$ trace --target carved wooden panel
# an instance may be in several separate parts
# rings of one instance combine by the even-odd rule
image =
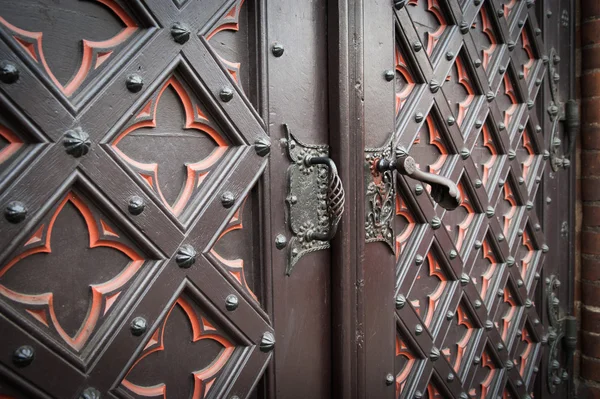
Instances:
[[[404,223],[396,228],[402,244],[397,251],[396,318],[401,321],[396,342],[396,396],[403,398],[447,397],[466,398],[522,397],[533,392],[541,357],[545,328],[540,321],[541,308],[537,302],[536,289],[545,260],[543,229],[534,206],[545,164],[542,156],[544,145],[536,104],[542,100],[538,93],[548,82],[539,59],[546,50],[537,31],[536,9],[519,0],[452,1],[412,0],[395,11],[396,69],[402,79],[396,78],[396,128],[393,145],[412,156],[423,171],[449,176],[458,186],[463,201],[457,209],[447,212],[433,201],[426,186],[408,178],[400,177],[397,204]],[[403,374],[412,360],[423,358],[420,368],[409,379]],[[420,91],[419,82],[427,86]]]
[[[271,357],[275,342],[269,313],[269,281],[261,259],[271,249],[265,248],[262,233],[269,221],[262,209],[266,184],[262,174],[267,167],[270,142],[258,101],[262,83],[258,55],[268,43],[255,36],[259,10],[255,1],[184,0],[144,1],[103,0],[7,2],[0,11],[0,200],[3,214],[0,225],[0,271],[1,398],[39,397],[204,398],[252,396]],[[264,143],[261,152],[253,145],[260,139]],[[4,72],[14,73],[17,79],[5,79]]]

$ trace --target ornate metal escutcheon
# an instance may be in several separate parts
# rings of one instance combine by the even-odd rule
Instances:
[[[289,126],[285,124],[286,137],[285,141],[290,159],[292,163],[288,168],[287,174],[286,221],[293,235],[287,247],[288,255],[286,274],[290,275],[295,265],[301,257],[309,253],[329,248],[329,242],[336,234],[338,225],[344,210],[345,193],[334,162],[329,157],[329,147],[325,145],[318,145],[306,144],[298,140],[291,132]]]

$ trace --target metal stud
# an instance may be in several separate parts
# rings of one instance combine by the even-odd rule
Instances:
[[[507,46],[509,50],[509,51],[513,51],[516,46],[516,43],[513,41],[509,41],[508,43],[507,41]]]
[[[32,363],[35,357],[35,351],[33,347],[28,345],[23,345],[18,348],[13,352],[12,361],[15,366],[20,367],[25,367]]]
[[[0,81],[7,84],[11,84],[16,82],[19,79],[20,73],[16,65],[9,61],[4,60],[0,62]]]
[[[88,387],[80,394],[79,399],[100,399],[101,397],[101,393],[96,389],[92,387]]]
[[[482,187],[483,183],[480,179],[476,179],[475,182],[475,187],[478,188]]]
[[[87,154],[91,146],[91,142],[89,136],[87,132],[83,131],[81,127],[77,127],[67,131],[64,136],[63,141],[63,145],[67,153],[73,157],[78,158]]]
[[[269,139],[263,137],[258,139],[254,141],[254,147],[256,154],[262,157],[264,157],[270,153],[271,144]]]
[[[535,104],[533,100],[529,99],[528,101],[527,99],[527,105],[528,109],[532,109],[533,108]]]
[[[415,52],[419,52],[422,48],[423,47],[421,42],[419,41],[417,41],[413,43],[413,48]]]
[[[286,247],[287,245],[287,238],[282,234],[278,234],[275,239],[275,244],[276,248],[280,250]]]
[[[502,188],[504,185],[505,184],[505,180],[501,179],[498,182],[498,187]]]
[[[499,17],[503,17],[504,15],[504,10],[500,8],[501,9],[497,9],[497,14]]]
[[[464,35],[468,33],[469,31],[469,24],[465,21],[461,21],[459,28],[461,33]]]
[[[448,311],[446,315],[446,319],[448,320],[452,320],[454,318],[455,314],[454,312],[450,311]]]
[[[130,330],[133,336],[140,336],[144,334],[147,330],[147,320],[142,317],[135,317],[132,321],[130,326]]]
[[[455,259],[458,255],[457,251],[453,249],[449,251],[449,257],[451,260]]]
[[[189,244],[183,244],[179,249],[177,253],[175,258],[177,263],[179,267],[184,268],[189,268],[195,263],[196,253],[195,249]]]
[[[465,160],[469,158],[471,154],[468,148],[462,148],[460,152],[462,159],[466,159]]]
[[[539,79],[536,79],[535,84],[536,86],[540,86],[542,83],[543,82],[541,78],[537,78]]]
[[[476,68],[479,68],[482,64],[482,63],[481,59],[475,59],[474,64]]]
[[[500,242],[504,241],[505,237],[501,232],[500,234],[498,234],[497,238],[499,242]]]
[[[541,250],[542,248],[542,252],[544,253],[547,253],[549,250],[549,246],[545,244],[543,244]]]
[[[547,64],[549,61],[549,60],[548,56],[544,55],[543,57],[542,55],[542,60],[543,64]]]
[[[539,224],[535,224],[534,227],[535,231],[540,231],[541,227],[541,225]]]
[[[437,80],[433,79],[432,79],[429,84],[430,90],[433,94],[434,93],[438,92],[441,86],[441,85]]]
[[[501,123],[498,123],[498,128],[501,132],[502,131],[506,128],[506,126],[503,122],[499,122]]]
[[[536,125],[535,129],[537,133],[541,133],[542,129],[543,128],[539,125]]]
[[[231,208],[235,202],[235,198],[234,194],[228,191],[225,191],[221,196],[221,202],[224,208]]]
[[[415,334],[418,335],[422,334],[423,330],[423,326],[421,324],[417,324],[415,327]]]
[[[517,387],[521,387],[523,384],[524,383],[520,380],[517,380],[515,384]]]
[[[447,119],[447,123],[449,126],[453,126],[455,124],[456,120],[454,117],[455,116],[449,116]]]
[[[518,22],[518,26],[521,28],[524,26],[525,22],[524,20],[519,20]]]
[[[26,219],[27,212],[27,208],[23,202],[17,201],[10,201],[4,211],[4,215],[7,221],[11,223],[16,224],[21,222]]]
[[[553,201],[552,200],[551,197],[547,197],[546,199],[546,203],[549,204]]]
[[[498,289],[497,291],[497,295],[498,297],[502,297],[504,294],[504,293],[503,289]]]
[[[455,378],[454,374],[453,373],[449,373],[447,377],[447,381],[449,382],[453,382]]]
[[[420,195],[424,192],[424,188],[421,184],[417,184],[415,187],[415,193],[418,197]]]
[[[488,102],[490,102],[494,100],[495,96],[495,94],[491,91],[490,91],[486,94],[486,98]]]
[[[518,73],[518,77],[520,80],[524,79],[525,75],[523,71],[521,71]]]
[[[406,297],[403,295],[399,294],[396,298],[395,301],[395,305],[396,309],[401,309],[405,306],[406,302]]]
[[[227,310],[229,311],[233,311],[237,309],[239,305],[239,300],[237,296],[233,294],[231,294],[226,297],[225,304]]]
[[[474,5],[476,6],[480,5],[482,0],[474,0]]]
[[[219,94],[220,99],[224,102],[228,102],[233,99],[234,93],[233,89],[229,87],[226,87],[222,89]]]
[[[504,349],[504,345],[502,343],[498,343],[497,348],[498,351],[502,351]]]
[[[144,199],[138,196],[132,196],[129,198],[128,209],[129,213],[135,216],[139,215],[140,214],[144,211],[145,207],[145,204]]]
[[[511,256],[508,256],[506,260],[506,263],[508,267],[510,267],[514,265],[515,263],[515,258]]]
[[[130,74],[126,79],[126,86],[129,91],[133,93],[138,93],[143,87],[143,78],[138,74]]]
[[[521,132],[523,132],[525,130],[525,126],[521,124],[518,126],[518,131]]]
[[[424,117],[423,113],[419,112],[418,111],[415,115],[415,121],[418,123],[422,122],[424,118]]]
[[[511,160],[515,158],[516,157],[516,153],[515,150],[511,149],[509,149],[508,154],[508,158]]]
[[[477,310],[478,309],[482,306],[482,302],[479,300],[475,300],[474,302],[474,306]]]
[[[437,347],[433,346],[430,352],[430,353],[429,357],[431,361],[435,361],[439,359],[440,357],[440,351]]]
[[[556,65],[560,63],[561,59],[559,55],[555,54],[553,58],[553,63]]]
[[[544,160],[548,160],[550,156],[549,152],[546,149],[543,153],[543,158]]]
[[[526,299],[525,304],[526,308],[531,308],[533,305],[533,303],[530,298]]]
[[[386,376],[385,381],[386,385],[390,386],[391,385],[395,382],[395,379],[393,375],[389,373]]]
[[[552,14],[553,14],[551,10],[548,10],[547,13],[546,12],[548,18],[551,18]]]
[[[395,76],[395,72],[392,70],[386,70],[383,75],[385,80],[389,82],[393,80],[394,80]]]
[[[282,44],[278,43],[274,43],[271,49],[272,54],[276,57],[281,57],[284,53],[284,48]]]
[[[171,34],[173,38],[174,41],[180,44],[182,44],[186,43],[189,39],[191,35],[191,32],[189,28],[185,25],[181,23],[177,22],[172,25],[171,30]]]
[[[514,366],[514,364],[511,360],[507,360],[505,363],[505,367],[507,370],[511,370]]]
[[[421,265],[423,263],[424,259],[422,255],[416,255],[415,260],[416,265]]]
[[[440,218],[436,216],[431,221],[431,225],[434,230],[436,230],[440,228],[441,226],[441,220]]]
[[[478,129],[482,127],[483,123],[483,121],[481,120],[477,120],[475,123],[475,127]]]
[[[519,185],[523,185],[525,183],[525,179],[523,177],[519,177],[518,179],[518,183]]]
[[[522,279],[518,279],[517,282],[517,287],[519,287],[519,288],[523,286],[524,284],[523,280]]]
[[[475,356],[473,360],[474,365],[476,365],[480,364],[481,360],[482,359],[478,356]]]
[[[476,240],[474,244],[474,248],[476,249],[480,249],[482,246],[482,242],[478,240]]]
[[[486,330],[490,330],[494,327],[494,323],[490,320],[487,320],[485,323],[485,328]]]
[[[488,218],[492,218],[495,214],[495,208],[491,206],[488,206],[486,210],[486,214]]]
[[[500,66],[498,70],[499,74],[504,74],[506,71],[506,67],[502,66]]]
[[[465,286],[469,283],[470,279],[470,277],[465,273],[463,273],[460,278],[461,285]]]
[[[423,397],[423,393],[421,391],[417,390],[416,392],[415,390],[414,398],[417,399],[421,399]]]
[[[266,353],[272,351],[275,345],[275,339],[274,335],[270,332],[265,332],[262,337],[260,342],[259,347],[261,351]]]
[[[535,3],[535,0],[527,0],[526,2],[527,8],[531,8]]]
[[[450,51],[446,53],[446,58],[449,62],[450,61],[454,58],[455,55],[454,52]]]

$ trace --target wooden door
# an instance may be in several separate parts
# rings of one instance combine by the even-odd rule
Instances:
[[[576,129],[576,112],[566,104],[573,94],[573,8],[569,1],[481,0],[397,0],[364,2],[363,69],[360,73],[364,92],[364,138],[365,242],[363,262],[358,271],[363,283],[357,317],[360,333],[359,368],[364,368],[358,388],[360,397],[433,398],[564,398],[571,394],[569,344],[574,349],[573,333],[566,333],[572,308],[572,282],[574,182],[569,159]],[[429,186],[417,180],[376,170],[377,160],[405,154],[412,156],[421,170],[446,177],[457,185],[463,202],[456,210],[446,210],[432,199]]]
[[[283,248],[290,235],[285,219],[286,169],[290,162],[280,140],[286,137],[283,124],[287,124],[301,141],[328,145],[325,5],[290,1],[284,10],[280,3],[257,0],[6,0],[0,8],[0,202],[3,212],[0,230],[0,398],[198,398],[329,397],[331,384],[329,284],[329,251],[312,252],[297,263],[293,275],[285,276],[287,256]]]

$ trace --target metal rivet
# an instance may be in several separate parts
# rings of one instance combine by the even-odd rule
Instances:
[[[498,9],[497,11],[497,15],[500,17],[503,17],[504,16],[504,12],[503,9]]]
[[[394,6],[396,10],[400,10],[407,4],[408,0],[394,0]]]
[[[461,285],[465,286],[466,285],[469,283],[470,279],[470,277],[465,273],[463,273],[460,278]]]
[[[479,68],[482,64],[482,63],[481,59],[475,59],[474,64],[476,68]]]
[[[526,299],[525,304],[526,308],[531,308],[533,305],[533,303],[530,298]]]
[[[535,0],[527,0],[527,2],[526,3],[528,8],[530,8],[535,4]]]
[[[17,201],[10,201],[4,211],[4,215],[7,221],[11,223],[16,224],[21,222],[26,219],[27,212],[27,208],[23,202]]]
[[[499,242],[500,242],[504,241],[505,237],[501,232],[500,234],[498,234],[497,238]]]
[[[511,370],[512,369],[514,365],[512,361],[508,360],[505,363],[505,367],[507,370]]]
[[[262,337],[260,343],[259,347],[262,352],[269,352],[274,349],[275,343],[275,339],[274,335],[270,332],[265,332]]]
[[[405,305],[406,304],[406,300],[405,296],[400,294],[400,295],[397,296],[395,300],[395,305],[396,309],[402,309]]]
[[[77,127],[67,131],[64,136],[63,141],[63,145],[67,153],[73,157],[78,158],[87,154],[91,146],[91,142],[89,136],[87,132],[83,131],[81,127]]]
[[[189,39],[191,35],[190,29],[185,25],[181,23],[177,22],[172,25],[171,30],[171,34],[175,42],[182,44],[186,43]]]
[[[234,94],[234,93],[233,89],[229,87],[226,87],[222,89],[219,94],[220,98],[223,102],[228,102],[233,98]]]
[[[415,121],[418,123],[422,122],[424,118],[424,117],[423,113],[419,112],[418,111],[415,115]]]
[[[449,382],[453,382],[455,378],[454,374],[450,373],[449,373],[447,377],[447,381]]]
[[[543,31],[539,28],[536,28],[534,32],[536,36],[540,36],[542,32]]]
[[[415,261],[416,265],[420,265],[422,264],[424,260],[423,256],[418,254],[417,256],[416,254]]]
[[[546,198],[546,203],[549,204],[552,202],[552,199],[549,197]]]
[[[140,336],[144,334],[146,332],[147,328],[147,321],[142,317],[135,317],[132,321],[130,326],[130,330],[133,336]]]
[[[140,214],[144,211],[145,207],[145,203],[143,199],[141,197],[137,196],[133,196],[129,198],[128,209],[129,213],[135,216],[139,215]]]
[[[264,157],[270,153],[271,144],[269,139],[263,137],[258,139],[254,141],[254,147],[256,154],[262,157]]]
[[[491,206],[488,206],[486,210],[486,214],[488,218],[492,218],[495,214],[495,208]]]
[[[437,347],[433,346],[430,352],[429,359],[430,357],[430,360],[435,362],[436,361],[440,358],[440,351]]]
[[[551,10],[548,10],[547,12],[547,16],[549,19],[552,15],[553,14]]]
[[[543,79],[540,78],[536,79],[535,84],[536,86],[540,86],[542,84],[542,80]]]
[[[549,251],[549,246],[545,244],[543,244],[542,246],[542,250],[545,254],[546,253]]]
[[[143,87],[143,78],[138,74],[130,74],[126,79],[126,86],[129,91],[134,93],[138,93]]]
[[[507,41],[507,46],[509,50],[510,51],[514,50],[515,46],[516,48],[516,43],[513,41],[509,41],[508,43]]]
[[[534,227],[535,231],[539,231],[541,229],[541,225],[539,224],[535,224]]]
[[[494,100],[495,96],[495,94],[491,91],[490,91],[486,94],[486,98],[488,102],[490,102]]]
[[[437,80],[433,79],[432,79],[429,84],[430,90],[433,94],[434,93],[438,92],[441,86],[439,82]]]
[[[473,360],[474,365],[476,365],[480,364],[481,360],[482,359],[478,356],[475,356]]]
[[[0,62],[0,79],[3,83],[10,84],[15,83],[19,79],[20,73],[16,65],[9,61],[4,60]]]
[[[479,300],[475,300],[474,305],[475,308],[477,309],[481,307],[482,306],[482,302]]]
[[[460,152],[462,159],[466,159],[465,160],[469,158],[471,154],[469,150],[466,148],[462,148]]]
[[[543,57],[542,55],[542,60],[543,64],[547,64],[549,61],[549,60],[548,56],[544,55]]]
[[[477,120],[475,123],[475,127],[478,129],[482,127],[483,125],[483,121],[481,120]]]
[[[417,324],[415,327],[415,333],[416,335],[420,335],[423,331],[423,326],[421,324]]]
[[[518,183],[519,185],[523,185],[525,183],[525,179],[523,177],[519,177],[518,179]]]
[[[386,385],[390,386],[391,385],[395,382],[395,379],[393,375],[389,373],[386,376],[385,381]]]
[[[465,21],[461,21],[461,22],[459,26],[460,31],[463,35],[468,33],[469,31],[469,24]]]
[[[542,129],[543,128],[539,125],[536,125],[535,129],[537,133],[541,133]]]
[[[482,187],[483,183],[480,179],[476,179],[475,182],[475,187],[478,188]]]
[[[515,150],[511,149],[509,149],[508,154],[508,158],[511,160],[515,158],[516,157],[516,153]]]
[[[446,59],[449,61],[453,59],[455,55],[454,52],[450,51],[446,53]]]
[[[518,131],[521,132],[523,132],[525,130],[525,126],[521,124],[518,126]]]
[[[35,352],[33,347],[28,345],[24,345],[14,350],[12,358],[13,364],[18,367],[25,367],[32,363],[35,357]]]
[[[529,99],[528,101],[527,99],[527,105],[528,109],[532,109],[533,108],[535,104],[533,100]]]
[[[543,153],[543,155],[542,155],[544,160],[548,160],[550,156],[549,152],[546,149]]]
[[[523,384],[524,383],[520,380],[517,380],[516,385],[517,387],[521,387]]]
[[[287,243],[287,239],[284,235],[280,234],[276,236],[275,241],[276,248],[281,250],[282,249],[286,247]]]
[[[231,294],[226,297],[225,304],[227,310],[229,311],[233,311],[237,309],[239,305],[239,300],[237,296],[233,294]]]
[[[499,74],[504,74],[506,71],[506,67],[502,66],[500,66],[498,70]]]
[[[451,260],[455,259],[458,255],[457,251],[453,249],[449,251],[449,257]]]
[[[535,279],[538,280],[542,277],[541,276],[537,271],[534,276]]]
[[[283,55],[284,51],[284,46],[279,43],[274,43],[271,49],[272,54],[276,57],[280,57]]]
[[[454,312],[450,311],[448,311],[446,315],[446,319],[448,320],[452,320],[454,318],[455,314]]]
[[[482,242],[478,240],[477,239],[474,243],[474,248],[476,249],[480,249],[482,246]]]
[[[524,26],[525,22],[524,20],[519,20],[518,22],[518,26],[521,28]]]
[[[421,184],[417,184],[415,187],[415,193],[418,197],[420,195],[424,192],[424,188]]]
[[[487,330],[491,330],[494,326],[493,322],[491,320],[487,320],[485,323],[485,329]]]
[[[525,75],[523,71],[521,71],[518,73],[518,77],[520,80],[524,79]]]
[[[419,52],[422,48],[423,47],[421,42],[419,41],[417,41],[413,43],[413,48],[415,52]]]
[[[498,182],[498,187],[502,188],[504,185],[505,184],[505,180],[501,179]]]
[[[235,202],[235,198],[234,194],[228,191],[225,191],[221,196],[221,202],[224,208],[231,208]]]
[[[440,228],[441,226],[441,222],[440,218],[436,216],[431,221],[431,225],[434,230],[436,230]]]
[[[515,264],[515,258],[511,256],[509,256],[508,258],[507,256],[506,262],[507,266],[511,267],[512,266]]]
[[[497,291],[497,295],[498,297],[502,297],[504,294],[504,293],[503,289],[498,289]]]
[[[502,351],[504,349],[504,345],[501,343],[500,342],[497,346],[497,350],[500,351]]]
[[[506,126],[503,122],[499,122],[501,123],[498,123],[498,128],[501,132],[502,131],[506,128]]]
[[[524,284],[523,280],[522,279],[518,279],[517,282],[517,287],[519,287],[519,288],[523,286]]]
[[[101,397],[101,393],[96,389],[92,387],[88,387],[80,394],[79,399],[100,399]]]
[[[449,116],[447,119],[447,123],[449,126],[453,126],[455,124],[456,120],[453,116]]]
[[[423,395],[421,391],[417,390],[416,392],[415,390],[414,398],[417,399],[421,399]]]
[[[180,268],[189,268],[195,263],[196,253],[195,249],[189,244],[183,244],[179,249],[176,255],[176,262]]]
[[[393,80],[394,80],[395,76],[395,72],[392,70],[385,70],[383,76],[384,74],[384,79],[389,82]]]

